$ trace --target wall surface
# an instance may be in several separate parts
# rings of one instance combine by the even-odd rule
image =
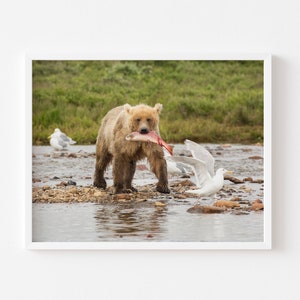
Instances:
[[[293,0],[280,1],[262,0],[243,1],[239,0],[182,1],[160,0],[145,1],[131,0],[124,1],[118,0],[103,1],[95,0],[78,1],[60,0],[45,1],[25,0],[0,1],[0,48],[1,150],[0,253],[0,299],[7,299],[158,299],[300,299],[299,284],[300,257],[299,178],[300,128],[299,124],[300,74],[299,1]],[[27,52],[52,54],[61,53],[84,54],[115,53],[273,53],[273,98],[272,103],[273,123],[273,250],[269,251],[101,251],[30,251],[24,249],[25,167],[25,72],[24,57]]]

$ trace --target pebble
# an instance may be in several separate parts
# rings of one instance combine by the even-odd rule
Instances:
[[[103,196],[104,192],[105,191],[99,191],[101,190],[97,191],[94,191],[93,195],[96,197],[100,197]]]
[[[222,213],[226,210],[224,208],[212,206],[202,206],[197,204],[197,205],[194,206],[188,209],[187,212],[192,213],[202,213],[207,214],[218,213]]]
[[[113,196],[113,199],[116,200],[120,201],[121,200],[131,200],[132,196],[129,194],[124,193],[122,194],[117,194]]]
[[[261,156],[251,156],[247,158],[254,160],[259,160],[264,158]]]
[[[179,193],[178,194],[174,194],[174,198],[179,199],[185,199],[188,197],[186,195]]]
[[[240,207],[240,204],[238,202],[234,201],[223,200],[219,200],[214,203],[214,206],[219,207],[232,208],[236,207]]]
[[[43,186],[42,189],[44,191],[49,190],[52,188],[50,186],[46,185],[47,186]]]
[[[55,185],[59,187],[62,186],[67,186],[68,185],[67,182],[63,181],[62,181],[59,183]]]
[[[71,180],[68,180],[67,185],[76,185],[76,182]]]
[[[257,199],[252,202],[254,203],[263,203],[262,200],[258,199]]]
[[[240,202],[242,198],[237,196],[232,198],[231,197],[230,201],[235,201]]]
[[[255,202],[254,200],[251,206],[251,209],[255,211],[263,210],[264,209],[264,205],[260,199],[256,199]]]
[[[265,182],[264,181],[263,179],[255,179],[257,180],[253,180],[252,183],[257,183],[261,184]]]
[[[228,180],[236,184],[243,183],[244,183],[244,181],[232,176],[228,175],[225,174],[224,177],[225,180]]]
[[[184,187],[189,186],[195,186],[195,184],[190,180],[188,179],[180,182],[180,186],[186,186]]]
[[[250,205],[250,201],[248,200],[243,200],[239,201],[239,204]]]
[[[253,182],[253,178],[249,177],[245,178],[242,180],[245,181]]]
[[[146,199],[137,199],[136,201],[137,203],[146,202],[148,200]]]
[[[69,188],[68,192],[73,194],[78,193],[79,193],[79,190],[74,187],[70,189]]]
[[[264,209],[264,205],[260,203],[253,203],[251,207],[252,210],[256,211],[263,210]]]

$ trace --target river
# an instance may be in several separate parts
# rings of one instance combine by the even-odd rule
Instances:
[[[76,203],[46,203],[38,202],[32,203],[32,228],[33,242],[137,242],[141,241],[170,242],[262,242],[264,238],[264,211],[252,211],[242,214],[237,214],[230,212],[219,214],[191,214],[186,211],[196,203],[198,199],[188,197],[181,199],[174,198],[171,187],[171,194],[161,196],[153,201],[161,201],[165,204],[164,208],[153,205],[135,205],[131,203]],[[72,147],[67,151],[56,152],[49,146],[33,146],[32,170],[33,174],[33,187],[40,188],[47,185],[54,189],[60,181],[69,182],[83,187],[92,185],[95,160],[94,154],[96,146],[85,146],[77,145]],[[212,153],[216,160],[216,168],[221,167],[232,170],[235,177],[243,179],[249,177],[253,179],[263,179],[263,147],[259,145],[222,145],[209,144],[204,145]],[[238,196],[241,200],[253,202],[256,198],[263,200],[263,183],[254,183],[247,181],[243,184],[234,184],[226,179],[224,187],[218,194],[218,198],[227,199],[230,191],[230,197]],[[144,168],[144,162],[141,162],[136,172],[133,184],[139,187],[147,184],[156,182],[156,178],[151,172]],[[174,151],[178,153],[185,153],[184,145],[175,145]],[[108,185],[112,185],[111,166],[107,172],[107,179]],[[181,179],[179,175],[169,177],[170,184]],[[190,174],[191,181],[194,175]],[[147,204],[151,203],[151,198]]]

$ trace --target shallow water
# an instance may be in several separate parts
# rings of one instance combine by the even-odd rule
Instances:
[[[171,206],[164,210],[160,210],[153,208],[126,209],[113,206],[106,206],[89,203],[79,204],[76,203],[72,204],[33,204],[33,241],[46,242],[79,242],[112,241],[161,241],[170,242],[175,241],[188,242],[192,241],[203,242],[254,242],[263,241],[263,214],[254,212],[248,215],[216,214],[190,214],[186,212],[189,205]]]
[[[264,216],[263,212],[251,212],[247,215],[236,215],[228,213],[218,214],[190,214],[186,210],[194,205],[196,199],[190,198],[179,200],[173,199],[172,194],[160,196],[168,204],[162,208],[151,206],[140,206],[111,204],[77,203],[66,204],[62,203],[32,203],[33,227],[33,242],[63,242],[142,241],[222,242],[263,242],[264,234],[263,230]],[[96,146],[72,146],[69,151],[59,152],[53,151],[51,147],[45,146],[35,146],[33,150],[33,178],[38,178],[41,182],[34,182],[34,186],[55,185],[63,180],[71,180],[82,186],[91,185],[93,176],[95,159],[93,155]],[[228,147],[210,144],[206,146],[216,159],[216,168],[221,166],[234,171],[234,176],[240,178],[250,177],[257,179],[263,179],[263,159],[250,159],[254,156],[263,156],[263,147],[259,146],[232,145]],[[232,196],[237,195],[247,200],[263,199],[263,184],[246,183],[241,186],[225,180],[225,185],[236,189]],[[155,176],[147,170],[137,170],[133,184],[139,186],[145,184],[157,182]],[[107,171],[108,185],[112,185],[111,172],[111,167]],[[184,151],[183,145],[176,145],[175,152],[180,153]],[[178,181],[180,177],[176,176],[169,179],[171,184],[174,180]],[[76,153],[75,157],[69,156],[70,153]]]

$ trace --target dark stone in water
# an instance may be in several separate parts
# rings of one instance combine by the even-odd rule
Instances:
[[[67,183],[67,185],[72,185],[76,186],[76,182],[71,180],[70,179]]]
[[[244,183],[244,181],[232,176],[228,175],[224,175],[224,179],[227,180],[228,180],[236,184],[243,183]]]
[[[255,179],[257,180],[253,180],[252,183],[257,183],[261,184],[265,182],[264,181],[263,179]]]

